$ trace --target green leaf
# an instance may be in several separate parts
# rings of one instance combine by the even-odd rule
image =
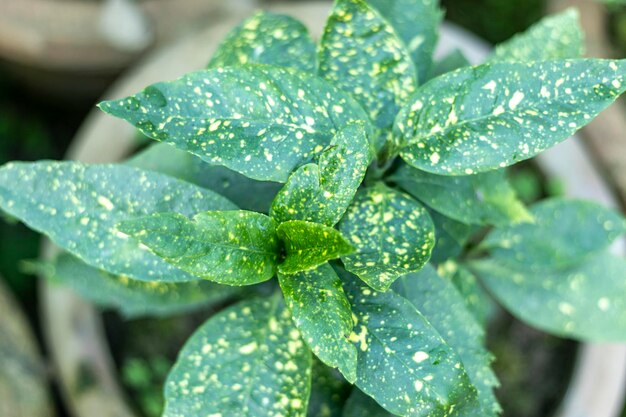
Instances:
[[[626,60],[619,61],[588,59],[526,63],[495,63],[461,69],[434,79],[422,87],[398,115],[394,137],[400,141],[401,157],[412,166],[435,174],[450,175],[467,175],[501,168],[532,157],[566,139],[612,103],[626,88]]]
[[[190,220],[186,217],[175,213],[159,213],[146,217],[124,222],[118,225],[119,231],[136,239],[157,255],[176,267],[196,277],[228,285],[238,286],[255,284],[272,278],[276,272],[280,249],[274,221],[265,215],[253,212],[240,211],[201,212]]]
[[[284,242],[286,254],[284,261],[279,265],[278,270],[284,274],[294,274],[300,272],[312,270],[332,259],[352,253],[354,249],[346,239],[335,229],[315,223],[297,220],[281,223],[277,230],[279,238]]]
[[[451,258],[454,258],[460,255],[471,236],[476,232],[477,227],[459,222],[432,210],[428,210],[435,227],[435,231],[436,243],[431,256],[431,262],[436,263],[441,263]]]
[[[560,267],[576,264],[592,255],[605,250],[613,241],[626,232],[626,219],[614,211],[589,201],[554,198],[545,200],[531,207],[531,213],[535,219],[534,223],[525,223],[502,228],[494,229],[481,244],[482,249],[489,250],[492,256],[502,263],[527,269]]]
[[[435,243],[434,226],[425,208],[419,203],[407,195],[387,187],[382,183],[378,183],[373,187],[359,190],[353,203],[339,225],[341,231],[357,249],[356,253],[342,258],[347,270],[357,275],[373,288],[380,291],[386,291],[397,278],[408,273],[420,270],[428,261]]]
[[[155,143],[126,162],[126,164],[143,169],[155,171],[186,181],[211,190],[225,197],[244,210],[268,213],[273,198],[280,189],[282,185],[272,182],[256,181],[224,167],[210,165],[194,155],[176,148],[169,144],[163,143]]]
[[[351,386],[337,373],[333,370],[314,358],[313,365],[311,395],[308,408],[307,417],[342,417],[344,403],[350,392]]]
[[[443,276],[450,279],[464,299],[466,306],[472,313],[479,324],[486,328],[489,320],[497,309],[497,305],[478,281],[471,271],[453,261],[448,261],[438,267],[438,272]]]
[[[311,160],[325,149],[339,129],[351,122],[366,121],[368,116],[355,100],[315,75],[290,69],[260,65],[247,66],[212,69],[195,72],[174,81],[154,84],[137,94],[117,101],[107,101],[100,104],[101,109],[138,127],[142,133],[154,139],[172,144],[195,155],[212,164],[224,166],[254,179],[285,182],[293,169]]]
[[[355,325],[351,338],[359,351],[356,386],[374,399],[387,410],[400,416],[413,417],[431,417],[480,415],[468,411],[476,408],[476,391],[465,372],[460,359],[451,347],[446,344],[439,334],[409,301],[392,291],[381,293],[372,290],[355,277],[340,269],[339,271],[355,317]]]
[[[283,189],[278,193],[272,205],[271,212],[272,218],[280,223],[291,220],[301,220],[333,226],[341,219],[362,181],[373,156],[369,146],[365,130],[362,124],[352,124],[338,132],[327,149],[320,155],[319,162],[305,165],[297,169],[289,178]]]
[[[390,22],[399,36],[407,46],[418,71],[418,79],[421,81],[426,79],[431,67],[433,54],[438,39],[439,27],[443,17],[443,13],[437,0],[368,0],[368,3],[377,8],[384,18]]]
[[[235,287],[224,286],[204,281],[199,281],[176,283],[165,283],[145,282],[131,279],[125,276],[113,275],[88,265],[68,254],[61,254],[52,265],[53,269],[48,276],[51,280],[68,286],[84,298],[102,307],[113,308],[119,311],[127,318],[162,316],[184,313],[222,303],[240,294],[241,290]]]
[[[504,225],[523,222],[532,221],[532,217],[528,212],[525,206],[518,200],[514,190],[508,181],[503,170],[488,172],[480,174],[464,176],[447,176],[428,173],[403,164],[391,179],[408,193],[433,209],[453,219],[466,224],[489,225]]]
[[[349,382],[354,383],[356,378],[357,352],[355,347],[348,339],[353,327],[350,305],[342,287],[341,281],[333,269],[329,264],[324,264],[313,270],[292,275],[278,275],[281,288],[295,324],[302,334],[304,340],[318,358],[330,367],[337,368]]]
[[[114,226],[121,221],[140,218],[156,212],[169,211],[188,216],[207,210],[231,210],[236,207],[223,197],[193,185],[161,174],[118,165],[86,165],[76,162],[40,162],[36,163],[10,163],[0,168],[0,208],[19,218],[30,227],[49,236],[54,243],[91,265],[118,275],[124,275],[144,281],[193,281],[194,277],[170,266],[154,255],[139,247],[135,241],[119,235]]]
[[[501,410],[493,391],[494,387],[498,387],[498,380],[490,367],[493,357],[485,348],[485,333],[466,306],[465,301],[452,282],[440,276],[432,266],[426,265],[420,272],[406,275],[395,282],[393,288],[398,294],[408,299],[438,332],[449,346],[454,349],[461,359],[465,369],[471,381],[478,391],[478,398],[486,415],[496,416]]]
[[[319,74],[354,96],[368,112],[376,127],[380,129],[388,129],[392,127],[394,119],[400,108],[417,88],[416,71],[407,49],[392,27],[378,12],[363,0],[337,0],[328,19],[320,42],[319,59]]]
[[[494,62],[523,62],[542,61],[558,59],[579,58],[584,55],[584,34],[579,21],[579,14],[576,9],[570,8],[563,12],[544,18],[526,31],[517,35],[497,46],[489,61]]]
[[[342,417],[393,417],[394,415],[385,410],[380,406],[371,398],[358,389],[354,388],[346,403]]]
[[[471,65],[469,61],[463,53],[463,52],[458,49],[453,49],[449,54],[445,56],[440,60],[436,62],[432,69],[432,75],[428,78],[430,79],[461,68],[466,67]]]
[[[626,260],[606,253],[602,253],[585,260],[578,265],[557,269],[547,269],[540,271],[525,269],[519,266],[505,265],[497,260],[489,259],[474,262],[469,265],[483,281],[492,295],[506,307],[515,316],[529,324],[547,332],[563,337],[586,341],[601,342],[626,342],[626,279]]]
[[[266,12],[260,12],[243,22],[229,33],[220,45],[209,63],[209,67],[223,67],[250,64],[268,64],[314,72],[316,68],[316,47],[305,26],[297,20],[289,16]]]
[[[255,417],[284,416],[305,417],[311,382],[311,355],[293,324],[288,311],[281,306],[277,296],[267,300],[254,300],[244,301],[214,316],[195,332],[183,348],[175,365],[169,375],[165,386],[166,408],[163,417],[218,416],[240,416]]]

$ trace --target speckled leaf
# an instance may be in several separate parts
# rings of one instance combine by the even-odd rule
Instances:
[[[455,286],[464,299],[466,306],[472,313],[479,324],[486,328],[490,317],[496,312],[498,307],[495,301],[489,295],[469,269],[453,261],[449,261],[439,266],[438,270],[439,274],[449,279]]]
[[[63,254],[56,259],[49,274],[49,278],[55,282],[66,285],[86,299],[102,307],[116,309],[127,318],[163,316],[188,312],[226,301],[241,293],[240,288],[220,285],[205,281],[200,281],[177,283],[165,283],[144,282],[131,279],[125,276],[117,276],[87,265],[71,255]]]
[[[53,242],[91,265],[113,273],[147,281],[191,281],[197,279],[167,264],[154,255],[138,246],[137,242],[117,233],[114,226],[121,221],[140,218],[156,212],[171,211],[187,216],[206,210],[231,210],[236,207],[223,197],[188,183],[160,174],[124,166],[108,165],[86,165],[75,162],[40,162],[36,163],[11,163],[0,168],[0,208],[19,218],[30,227],[49,236]]]
[[[565,266],[575,264],[593,254],[603,251],[617,238],[626,232],[626,220],[618,213],[593,202],[555,198],[543,201],[531,207],[531,212],[535,219],[534,223],[527,223],[494,229],[481,244],[481,248],[488,250],[499,262],[526,268],[540,268]]]
[[[277,268],[282,274],[293,274],[314,269],[328,261],[354,252],[354,248],[336,229],[315,223],[297,220],[293,220],[281,224],[277,229],[279,238],[285,243],[285,259]]]
[[[416,71],[407,49],[390,24],[373,8],[363,0],[337,0],[327,22],[320,42],[319,61],[319,74],[354,96],[364,107],[377,128],[388,129],[392,127],[394,119],[400,108],[417,88]]]
[[[151,138],[172,144],[195,155],[212,164],[224,166],[254,179],[285,182],[294,168],[311,160],[329,144],[338,129],[353,121],[367,120],[367,115],[356,101],[317,76],[291,69],[259,65],[222,68],[194,72],[174,81],[154,84],[138,94],[120,100],[103,102],[99,106],[106,112],[130,122]]]
[[[472,235],[479,228],[476,226],[468,225],[457,221],[443,215],[433,210],[428,210],[435,227],[435,238],[436,242],[431,257],[431,262],[438,263],[444,262],[448,259],[457,257],[461,254],[467,242]]]
[[[432,74],[430,78],[434,78],[438,76],[455,70],[461,68],[466,67],[471,65],[469,61],[463,53],[463,52],[458,49],[454,49],[454,50],[440,60],[436,62],[431,71]]]
[[[425,208],[409,196],[379,183],[370,188],[361,189],[340,224],[340,230],[356,248],[357,252],[349,256],[342,257],[346,269],[357,275],[373,288],[385,292],[397,278],[408,273],[420,270],[428,261],[435,243],[434,226]]]
[[[323,364],[314,357],[312,377],[311,395],[308,408],[307,417],[342,417],[343,410],[343,406],[351,390],[352,386],[334,370]]]
[[[303,220],[323,224],[332,227],[341,219],[362,181],[374,154],[370,149],[365,129],[362,124],[351,124],[337,134],[327,149],[320,155],[319,162],[305,165],[299,168],[292,174],[282,190],[277,195],[272,204],[271,215],[276,221],[280,223],[291,220]]]
[[[437,331],[451,348],[458,354],[471,381],[478,391],[478,398],[486,416],[496,416],[501,410],[493,391],[494,387],[498,386],[498,380],[490,367],[493,357],[485,348],[485,332],[468,309],[463,298],[451,281],[440,276],[431,265],[427,265],[419,272],[406,275],[395,282],[393,288],[398,294],[409,300]]]
[[[299,21],[289,16],[266,12],[260,12],[243,22],[229,33],[220,45],[209,63],[209,67],[222,67],[249,64],[269,64],[314,72],[316,68],[316,47],[308,32],[307,28]]]
[[[522,202],[518,200],[514,190],[508,181],[503,170],[493,171],[474,175],[460,176],[448,176],[433,174],[419,170],[405,164],[393,175],[393,180],[408,193],[433,209],[451,218],[466,224],[489,225],[504,225],[515,223],[532,221],[532,217]]]
[[[451,347],[446,344],[439,334],[409,301],[392,291],[382,293],[373,291],[360,280],[343,270],[339,269],[353,311],[355,324],[351,339],[357,347],[359,352],[356,384],[358,388],[373,398],[385,409],[395,414],[408,417],[480,416],[474,412],[477,406],[476,392],[464,370],[460,359]]]
[[[626,279],[626,262],[623,258],[614,256],[607,253],[603,253],[587,259],[580,264],[565,268],[536,271],[505,265],[495,260],[489,259],[472,262],[471,267],[479,276],[493,295],[512,313],[520,319],[540,329],[559,336],[594,342],[626,342]]]
[[[418,70],[418,79],[421,81],[426,79],[431,67],[433,53],[438,39],[439,27],[443,17],[443,12],[439,7],[439,2],[435,0],[367,0],[369,4],[377,8],[382,15],[390,22],[407,47]]]
[[[566,139],[612,103],[626,88],[626,61],[582,59],[577,60],[524,63],[495,63],[461,69],[434,79],[422,87],[398,115],[394,137],[400,140],[401,156],[409,164],[428,172],[447,175],[466,175],[501,168],[532,157]]]
[[[356,348],[348,339],[353,327],[350,305],[344,292],[341,281],[333,269],[329,264],[324,264],[313,270],[292,275],[279,274],[279,282],[295,324],[302,334],[304,340],[318,358],[330,367],[337,368],[347,380],[353,383],[356,378],[357,354]]]
[[[166,407],[163,417],[187,417],[196,416],[219,417],[305,417],[311,382],[311,355],[293,324],[289,314],[276,296],[270,299],[244,301],[214,316],[195,332],[183,348],[175,365],[169,375],[165,387]]]
[[[524,62],[552,60],[557,59],[580,58],[584,53],[584,35],[579,20],[579,12],[572,8],[558,14],[546,17],[523,33],[518,34],[502,44],[497,45],[489,61]]]
[[[178,268],[200,278],[228,285],[238,286],[254,284],[268,280],[275,275],[280,251],[275,224],[271,218],[259,213],[242,211],[201,212],[190,220],[186,217],[175,213],[158,213],[151,216],[124,222],[118,225],[119,231],[139,241],[157,255]]]
[[[167,143],[155,143],[126,162],[126,164],[140,168],[160,172],[170,176],[184,180],[211,190],[225,197],[244,210],[255,211],[268,214],[272,200],[281,187],[279,183],[253,180],[225,167],[209,165],[198,157],[187,152],[178,149]]]

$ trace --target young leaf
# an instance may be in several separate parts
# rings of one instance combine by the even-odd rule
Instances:
[[[528,212],[525,206],[518,200],[514,190],[508,181],[503,170],[501,170],[466,176],[446,176],[428,173],[403,164],[392,178],[404,190],[433,209],[451,218],[466,224],[489,225],[504,225],[532,221],[532,217]]]
[[[305,165],[297,169],[289,178],[287,182],[277,195],[272,204],[271,213],[272,218],[280,223],[291,220],[302,220],[326,225],[332,227],[341,219],[362,181],[373,156],[370,148],[365,129],[362,124],[351,124],[337,134],[327,149],[320,155],[319,162]]]
[[[280,184],[272,182],[256,181],[222,166],[211,166],[196,156],[178,149],[167,143],[155,143],[126,162],[125,164],[143,169],[155,171],[183,180],[211,190],[227,198],[243,210],[254,211],[264,213],[268,213],[273,198],[281,188]]]
[[[299,21],[289,16],[266,12],[259,12],[239,25],[229,33],[219,46],[208,66],[214,68],[250,64],[268,64],[314,72],[316,68],[316,47],[308,32],[307,28]]]
[[[310,392],[311,368],[311,353],[302,341],[299,333],[291,321],[289,312],[281,306],[278,297],[273,297],[269,300],[252,300],[244,301],[214,316],[195,332],[183,348],[175,365],[169,375],[165,387],[166,406],[163,417],[224,416],[275,417],[279,415],[298,417],[305,417]]]
[[[601,253],[570,267],[545,269],[541,271],[526,269],[520,266],[506,265],[496,260],[490,259],[475,261],[469,265],[477,273],[489,290],[509,311],[520,319],[542,330],[559,336],[594,342],[626,342],[626,279],[626,260],[606,253]]]
[[[151,138],[172,144],[197,156],[214,165],[222,165],[256,180],[285,182],[293,169],[311,160],[327,146],[340,128],[353,121],[366,121],[368,116],[354,99],[315,75],[284,68],[259,65],[204,70],[189,74],[175,81],[158,83],[133,96],[114,101],[100,103],[101,110],[130,122]]]
[[[507,41],[497,46],[489,61],[494,62],[526,62],[574,58],[581,58],[584,54],[584,35],[579,20],[579,14],[576,9],[571,8],[561,13],[546,17],[534,25],[525,32],[516,35]]]
[[[367,0],[369,4],[378,9],[382,16],[389,21],[408,48],[417,69],[420,82],[426,79],[431,67],[433,54],[438,38],[439,26],[444,16],[437,0]]]
[[[501,410],[493,391],[494,387],[498,386],[498,381],[490,366],[493,358],[484,346],[485,333],[466,306],[463,298],[450,280],[440,277],[432,266],[426,265],[420,272],[407,275],[396,281],[393,287],[394,291],[409,300],[415,307],[439,333],[450,347],[454,349],[459,356],[471,381],[478,391],[478,398],[487,415],[496,416]]]
[[[379,291],[386,291],[397,278],[408,273],[420,270],[429,260],[434,244],[434,226],[430,217],[424,207],[407,195],[387,187],[381,182],[372,187],[360,190],[339,225],[341,232],[348,237],[357,250],[353,255],[341,257],[347,270],[357,275],[373,288]]]
[[[188,312],[224,302],[236,296],[241,294],[241,290],[235,287],[218,285],[210,282],[200,281],[173,283],[158,283],[137,281],[124,276],[117,276],[87,265],[69,254],[62,254],[55,261],[49,275],[50,280],[66,285],[86,299],[100,306],[107,308],[114,308],[127,318],[164,316]]]
[[[494,63],[462,69],[434,79],[420,89],[398,115],[394,137],[400,141],[401,155],[406,162],[419,169],[440,175],[468,175],[504,167],[529,158],[566,139],[612,103],[626,88],[626,60],[615,61],[607,60],[585,59],[526,63]]]
[[[392,291],[381,293],[372,290],[355,277],[340,269],[340,274],[353,311],[355,324],[351,339],[358,348],[357,387],[373,398],[384,408],[394,414],[407,417],[431,417],[481,415],[463,412],[476,407],[476,391],[465,372],[460,359],[425,318],[415,308],[410,302]]]
[[[164,175],[119,165],[86,165],[76,162],[38,162],[34,163],[10,163],[0,168],[0,208],[19,218],[30,227],[49,236],[54,243],[91,265],[118,275],[125,275],[138,280],[172,282],[192,281],[196,278],[167,264],[156,256],[141,248],[135,241],[119,235],[114,226],[121,221],[135,219],[161,211],[172,211],[187,216],[206,210],[231,210],[237,208],[226,199],[212,192]]]
[[[277,230],[279,239],[284,242],[286,254],[284,261],[277,267],[282,274],[292,274],[312,270],[328,261],[354,252],[354,248],[336,229],[315,223],[297,220],[281,223]]]
[[[389,23],[373,8],[363,0],[337,0],[327,22],[320,42],[319,61],[319,74],[354,96],[368,112],[376,127],[380,129],[388,129],[392,127],[394,119],[400,108],[417,88],[416,72],[408,50]]]
[[[543,201],[531,207],[531,213],[536,220],[532,223],[525,223],[502,228],[494,229],[481,244],[481,248],[489,250],[491,254],[498,262],[527,269],[553,268],[577,264],[589,256],[605,250],[615,239],[626,232],[626,219],[614,211],[589,201],[554,198]]]
[[[249,285],[265,281],[273,277],[276,272],[280,248],[276,233],[275,223],[271,218],[259,213],[242,211],[201,212],[191,220],[184,216],[174,213],[159,213],[146,217],[124,222],[118,225],[119,231],[136,239],[157,255],[176,267],[196,277],[223,284],[236,286]]]
[[[349,382],[354,383],[356,378],[357,352],[355,347],[348,339],[353,327],[350,305],[342,287],[341,281],[333,269],[329,264],[324,264],[313,270],[292,275],[278,274],[279,282],[295,324],[302,334],[304,340],[318,358],[330,367],[337,368]]]

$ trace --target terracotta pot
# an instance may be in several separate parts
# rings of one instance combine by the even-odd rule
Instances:
[[[46,338],[57,367],[64,395],[75,417],[128,417],[132,415],[125,401],[123,391],[118,384],[107,343],[103,335],[101,317],[93,307],[75,297],[69,290],[41,282],[43,327],[47,330]],[[593,345],[589,344],[582,347],[568,394],[564,400],[559,417],[617,417],[621,407],[626,377],[626,345]],[[118,82],[104,98],[118,98],[138,91],[150,83],[178,77],[187,72],[203,67],[218,41],[240,20],[240,16],[234,16],[151,55]],[[578,137],[556,147],[539,158],[540,166],[551,176],[558,177],[564,182],[568,196],[592,198],[610,206],[617,205],[610,190],[583,150]],[[135,129],[125,122],[105,115],[94,109],[78,133],[67,157],[85,162],[98,163],[118,161],[133,149]],[[457,47],[463,50],[473,63],[480,62],[489,52],[487,45],[467,32],[452,25],[444,25],[438,55]],[[290,14],[304,21],[316,35],[320,32],[330,5],[322,1],[288,5],[273,5],[272,9]],[[92,382],[87,391],[78,389],[77,382],[86,371]],[[623,242],[619,242],[614,249],[623,254]],[[49,256],[52,250],[47,244],[44,255]]]

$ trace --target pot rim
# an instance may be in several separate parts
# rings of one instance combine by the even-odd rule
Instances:
[[[127,404],[124,393],[119,384],[102,327],[101,317],[93,306],[78,298],[68,289],[50,285],[46,280],[41,280],[40,286],[45,337],[61,379],[61,388],[66,401],[75,417],[98,415],[104,417],[130,417],[134,415]],[[557,417],[619,417],[626,385],[626,344],[583,344],[578,356],[573,376]],[[211,51],[217,46],[216,39],[220,39],[245,16],[236,13],[207,29],[151,54],[124,76],[105,94],[105,98],[118,98],[140,90],[150,83],[177,77],[204,65]],[[560,178],[565,184],[566,194],[572,197],[590,198],[612,207],[619,206],[609,187],[584,150],[579,135],[541,154],[537,161],[547,175]],[[134,128],[122,121],[107,116],[94,109],[87,118],[75,137],[66,157],[84,162],[99,163],[120,161],[132,149]],[[436,56],[440,56],[456,48],[461,49],[473,64],[480,62],[490,53],[491,48],[476,36],[450,23],[444,23]],[[320,19],[326,16],[330,5],[319,0],[300,4],[270,4],[268,9],[293,15],[303,21],[316,36],[322,29]],[[72,388],[76,386],[77,372],[86,367],[93,373],[95,388],[79,398],[72,394]],[[43,246],[42,256],[49,257],[53,252],[52,245],[46,241]],[[620,255],[624,254],[625,241],[619,241],[612,249]],[[60,326],[65,331],[58,333],[52,329]],[[207,54],[193,53],[203,49]]]

